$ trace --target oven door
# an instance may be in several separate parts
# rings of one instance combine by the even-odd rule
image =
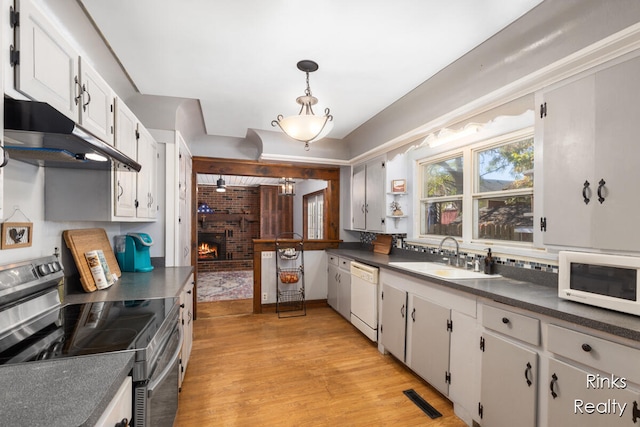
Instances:
[[[134,395],[134,427],[156,427],[173,426],[178,407],[178,394],[179,360],[183,337],[182,329],[177,322],[175,327],[152,371],[149,381],[141,382],[135,386]]]

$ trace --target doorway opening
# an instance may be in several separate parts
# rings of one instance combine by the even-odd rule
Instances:
[[[248,314],[252,312],[253,289],[253,240],[259,237],[259,193],[256,187],[239,185],[234,185],[237,181],[229,176],[197,174],[197,224],[196,228],[197,244],[197,302],[206,307],[209,317],[232,314]],[[218,191],[217,182],[221,177],[226,183],[225,192]]]
[[[298,192],[298,184],[307,181],[321,180],[325,182],[326,191],[325,208],[326,215],[325,240],[339,240],[339,203],[340,169],[336,167],[315,165],[269,163],[260,161],[214,158],[194,156],[192,166],[192,196],[194,211],[198,208],[202,189],[197,185],[202,176],[211,176],[209,190],[216,193],[222,198],[219,206],[208,204],[200,212],[196,213],[192,226],[192,241],[197,242],[199,228],[203,220],[206,227],[210,225],[209,221],[213,220],[217,223],[240,227],[246,230],[258,228],[258,235],[250,240],[250,246],[243,249],[237,249],[233,242],[241,232],[234,229],[231,236],[226,234],[226,253],[225,260],[209,261],[209,268],[224,272],[229,263],[250,262],[253,268],[253,292],[251,313],[261,313],[264,304],[269,305],[269,301],[263,301],[262,287],[272,285],[263,283],[262,270],[269,261],[262,262],[264,243],[276,238],[278,231],[292,231],[282,229],[282,223],[285,219],[281,203],[286,199],[292,200],[291,196],[279,196],[277,188],[283,177],[294,179],[296,184],[295,198],[299,198],[299,210],[294,215],[302,233],[302,195],[316,190]],[[230,200],[226,199],[236,187],[233,182],[237,179],[244,182],[244,187],[257,186],[255,180],[272,179],[272,191],[265,191],[264,204],[257,209],[234,210]],[[200,276],[206,270],[197,259],[197,244],[193,244],[192,263],[196,267],[195,316],[202,315],[207,310],[198,301],[199,286],[202,281]],[[263,243],[257,243],[259,253],[253,254],[255,240]],[[226,190],[219,189],[217,183],[220,179]],[[272,299],[275,295],[275,291],[266,290]],[[257,188],[267,189],[270,185],[264,184]]]

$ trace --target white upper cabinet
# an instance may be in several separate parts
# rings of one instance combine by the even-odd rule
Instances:
[[[407,217],[411,207],[408,195],[406,191],[406,178],[407,168],[403,157],[397,157],[391,161],[382,156],[361,164],[354,166],[352,170],[351,191],[351,210],[352,214],[351,229],[371,232],[386,233],[407,233]],[[392,180],[404,180],[405,187],[403,191],[394,191],[391,187]],[[391,205],[392,201],[398,203],[403,213],[394,215]]]
[[[130,171],[119,163],[115,173],[114,191],[113,198],[114,214],[116,217],[135,218],[136,214],[136,186],[137,174]],[[120,99],[116,99],[115,104],[115,127],[116,131],[115,140],[115,146],[126,155],[133,159],[137,159],[137,118],[125,104]]]
[[[111,145],[114,145],[114,105],[115,95],[113,91],[100,75],[85,60],[79,59],[81,77],[79,81],[81,94],[79,101],[79,124],[84,128]]]
[[[544,94],[544,104],[547,109],[547,115],[540,120],[543,130],[543,157],[544,179],[543,192],[544,208],[547,225],[543,238],[544,244],[590,246],[591,218],[589,214],[595,203],[584,204],[582,193],[586,180],[593,180],[593,171],[595,123],[594,76],[589,76],[580,80]],[[588,188],[585,193],[593,191]]]
[[[361,165],[354,166],[352,176],[352,190],[351,194],[352,206],[352,228],[356,230],[361,230],[383,232],[385,229],[385,211],[384,207],[385,199],[385,161],[384,157],[380,157]]]
[[[77,98],[79,94],[75,81],[78,77],[78,63],[79,53],[59,33],[43,12],[30,1],[22,0],[19,6],[19,22],[15,25],[14,56],[12,62],[15,69],[15,89],[32,99],[48,103],[74,121],[78,120],[78,111]]]
[[[114,143],[113,124],[114,104],[114,92],[100,76],[63,36],[57,30],[44,13],[29,0],[22,0],[19,4],[19,15],[13,15],[18,19],[13,46],[12,63],[14,70],[14,89],[35,101],[46,102],[94,135],[110,144]]]
[[[157,214],[158,207],[157,196],[157,182],[158,150],[157,143],[149,132],[140,124],[138,124],[138,130],[137,159],[143,166],[137,176],[137,217],[142,218],[155,219]]]
[[[547,225],[542,239],[545,244],[623,250],[637,250],[640,232],[634,221],[634,213],[640,209],[640,199],[633,196],[633,185],[640,181],[640,169],[636,166],[640,153],[635,124],[640,114],[640,104],[637,99],[640,88],[640,58],[636,57],[543,93],[542,116],[537,123],[543,127],[543,189],[544,213],[541,221]]]
[[[353,167],[352,176],[352,192],[351,196],[352,208],[352,228],[358,230],[365,230],[366,226],[366,215],[365,211],[366,205],[366,165],[364,164]]]

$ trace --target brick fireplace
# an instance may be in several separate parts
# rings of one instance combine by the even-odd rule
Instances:
[[[198,232],[198,261],[218,261],[227,259],[226,244],[226,231],[217,233],[206,232]]]
[[[228,187],[226,192],[221,193],[215,192],[215,186],[198,185],[197,190],[198,205],[205,204],[214,211],[210,213],[199,212],[197,216],[198,248],[198,272],[241,270],[253,270],[253,239],[259,238],[260,232],[259,212],[260,208],[260,190],[256,187]]]

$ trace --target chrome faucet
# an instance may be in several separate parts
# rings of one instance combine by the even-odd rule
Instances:
[[[454,237],[450,236],[445,236],[440,243],[438,250],[440,253],[442,250],[442,248],[445,241],[450,239],[454,242],[456,247],[455,254],[456,261],[455,266],[459,268],[459,245],[457,241]],[[451,260],[449,258],[449,264],[451,264]]]

